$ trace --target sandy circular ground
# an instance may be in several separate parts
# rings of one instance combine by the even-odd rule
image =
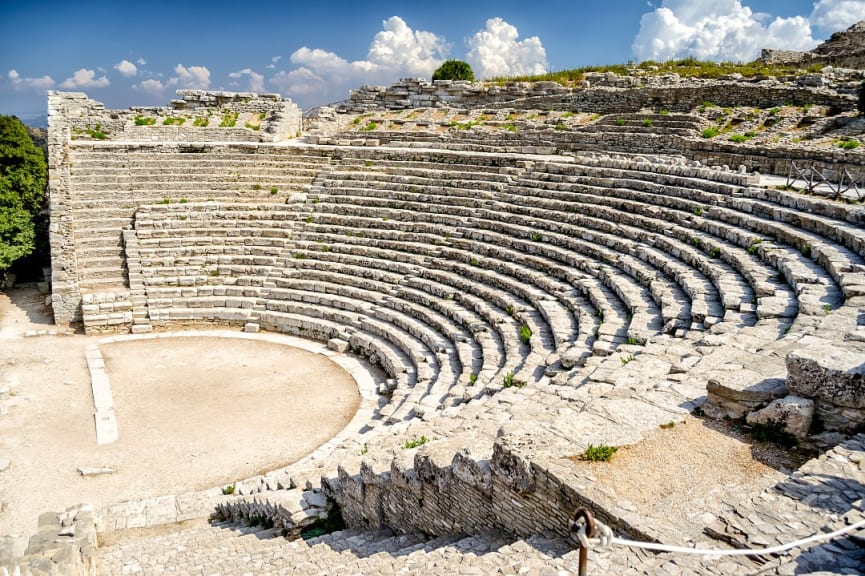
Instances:
[[[33,532],[38,514],[86,502],[99,506],[120,501],[207,488],[226,484],[292,463],[332,437],[349,422],[360,402],[356,383],[343,369],[324,357],[297,349],[261,341],[180,337],[101,345],[113,395],[120,439],[115,443],[98,447],[96,440],[92,396],[84,349],[98,339],[79,335],[22,337],[29,330],[53,330],[48,311],[43,305],[44,296],[33,290],[12,290],[0,294],[0,391],[9,388],[0,398],[0,458],[12,463],[0,476],[0,534]],[[115,468],[116,474],[85,478],[78,473],[78,467],[107,467]]]

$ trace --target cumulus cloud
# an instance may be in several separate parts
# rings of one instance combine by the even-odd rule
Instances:
[[[485,29],[478,32],[468,40],[469,51],[467,55],[467,60],[475,72],[475,76],[481,79],[503,76],[542,74],[548,70],[545,49],[537,36],[519,40],[518,29],[501,18],[497,17],[487,20]]]
[[[132,88],[136,90],[141,90],[156,95],[160,95],[165,88],[165,84],[157,79],[147,79],[137,84],[133,84]]]
[[[271,59],[271,63],[266,66],[267,69],[275,69],[277,64],[282,58],[281,54],[280,56],[273,56]]]
[[[21,77],[19,73],[14,69],[10,69],[7,74],[7,76],[14,90],[18,90],[31,89],[39,91],[50,89],[54,86],[55,82],[51,77],[47,75],[37,78],[25,77]]]
[[[809,19],[812,25],[829,33],[844,30],[857,22],[865,20],[865,1],[859,0],[819,0],[815,4]]]
[[[135,64],[125,59],[120,62],[114,65],[114,69],[118,71],[122,76],[127,77],[131,77],[137,75],[137,68]]]
[[[146,60],[143,58],[138,58],[136,61],[139,66],[143,66],[146,65]]]
[[[289,62],[296,68],[275,73],[268,81],[282,92],[294,97],[316,95],[316,104],[345,98],[349,89],[365,84],[388,84],[402,77],[410,76],[430,78],[433,72],[442,62],[447,55],[449,48],[444,39],[428,31],[414,30],[400,17],[394,16],[382,22],[382,29],[372,39],[365,59],[350,61],[331,51],[303,46],[290,55]],[[280,61],[275,57],[271,60],[274,65]]]
[[[247,90],[251,92],[265,92],[264,83],[264,76],[253,71],[249,67],[240,71],[229,73],[229,77],[233,79],[239,79],[248,76],[249,81]]]
[[[210,84],[210,72],[206,66],[192,66],[186,67],[179,63],[174,70],[176,75],[168,80],[167,85],[176,86],[180,88],[205,90],[209,88]]]
[[[865,19],[865,0],[817,0],[811,14],[782,18],[754,12],[740,0],[663,0],[660,6],[642,16],[640,29],[632,44],[632,49],[638,60],[665,60],[690,56],[703,60],[751,61],[758,57],[762,48],[798,50],[810,50],[819,43],[814,34],[814,28],[829,32],[845,29],[857,21]]]
[[[67,89],[84,88],[99,88],[108,86],[110,82],[106,76],[96,77],[96,71],[83,68],[74,72],[73,76],[64,80],[59,86]]]

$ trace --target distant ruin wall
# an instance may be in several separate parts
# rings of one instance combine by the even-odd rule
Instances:
[[[675,111],[690,111],[705,102],[711,102],[719,106],[749,106],[764,108],[786,105],[816,105],[827,106],[839,112],[856,109],[855,96],[828,89],[781,83],[775,80],[752,82],[735,81],[687,82],[672,86],[642,85],[639,77],[622,77],[612,74],[594,77],[579,88],[566,88],[555,82],[514,82],[503,85],[457,81],[436,81],[432,84],[421,79],[404,79],[388,87],[367,86],[351,92],[349,100],[340,106],[343,111],[359,113],[381,110],[399,110],[412,108],[446,106],[455,108],[510,107],[524,109],[572,110],[605,114],[631,112],[647,107]]]
[[[276,94],[262,94],[181,90],[176,93],[182,98],[171,101],[171,105],[166,107],[134,107],[127,110],[107,110],[102,103],[90,99],[83,93],[51,92],[49,96],[49,116],[52,104],[58,111],[62,109],[71,131],[69,137],[74,140],[98,139],[165,142],[170,141],[211,142],[277,142],[298,137],[302,127],[302,112],[296,104]],[[221,126],[226,115],[234,114],[243,115],[233,126]],[[154,123],[146,125],[135,124],[137,117]],[[207,125],[196,125],[196,120],[205,120]]]

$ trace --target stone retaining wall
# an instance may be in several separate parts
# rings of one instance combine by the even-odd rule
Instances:
[[[345,112],[361,113],[379,110],[398,110],[424,107],[483,108],[510,107],[524,109],[572,110],[605,114],[631,112],[645,107],[674,111],[690,111],[707,101],[723,107],[746,106],[765,108],[792,104],[799,106],[807,104],[827,106],[837,112],[855,110],[856,97],[825,88],[814,88],[769,79],[760,82],[687,80],[675,85],[662,85],[653,79],[624,78],[614,75],[594,81],[586,81],[580,88],[566,88],[555,82],[511,82],[502,86],[489,83],[471,83],[463,81],[436,81],[431,84],[423,79],[403,79],[389,87],[366,86],[351,92],[348,100],[338,108]]]

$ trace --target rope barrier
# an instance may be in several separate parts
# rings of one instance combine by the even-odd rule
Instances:
[[[865,528],[865,519],[853,524],[826,534],[818,534],[789,543],[772,547],[756,549],[704,549],[637,541],[625,539],[614,536],[612,530],[597,519],[593,519],[595,531],[598,535],[594,537],[588,536],[587,529],[588,523],[579,524],[575,523],[572,528],[576,531],[581,548],[608,547],[615,544],[661,552],[684,553],[688,554],[714,556],[750,556],[776,554],[817,542],[833,539],[850,532]]]

